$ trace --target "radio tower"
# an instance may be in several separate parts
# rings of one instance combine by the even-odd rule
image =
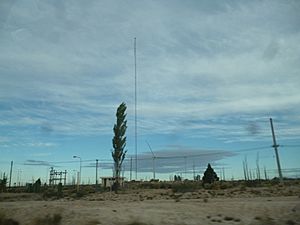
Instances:
[[[136,36],[134,39],[134,58],[135,74],[135,164],[136,168],[135,169],[136,171],[135,176],[136,181],[137,179],[137,175],[138,171],[137,166],[138,161],[137,158],[137,76],[136,59]]]

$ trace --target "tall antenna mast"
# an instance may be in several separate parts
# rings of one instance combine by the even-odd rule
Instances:
[[[136,57],[136,36],[134,39],[134,58],[135,74],[135,162],[136,160],[135,164],[136,168],[135,169],[136,171],[135,176],[136,181],[137,179],[137,175],[138,171],[137,166],[138,161],[137,158],[137,74]]]

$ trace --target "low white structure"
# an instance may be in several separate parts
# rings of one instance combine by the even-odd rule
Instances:
[[[115,177],[101,177],[101,183],[102,187],[107,188],[111,188],[115,182]],[[121,188],[122,187],[124,183],[124,177],[120,177],[119,180]]]

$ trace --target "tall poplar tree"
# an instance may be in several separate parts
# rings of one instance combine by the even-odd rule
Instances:
[[[126,137],[125,135],[127,127],[126,112],[125,114],[126,108],[127,108],[125,102],[121,103],[117,110],[116,115],[117,120],[115,125],[114,126],[113,130],[114,132],[114,136],[112,140],[113,148],[112,152],[112,156],[114,161],[114,170],[115,184],[115,188],[116,192],[119,187],[120,181],[121,167],[124,160],[127,151],[125,150],[126,142]]]

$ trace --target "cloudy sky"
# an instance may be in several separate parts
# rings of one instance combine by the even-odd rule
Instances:
[[[170,174],[183,174],[191,178],[193,169],[200,174],[209,161],[218,170],[225,169],[227,179],[242,177],[242,162],[246,157],[251,168],[255,168],[256,159],[271,172],[276,169],[269,117],[273,118],[276,135],[279,145],[282,167],[287,170],[299,167],[300,149],[300,2],[295,0],[281,1],[255,1],[141,0],[116,1],[1,0],[0,7],[0,170],[2,174],[9,171],[10,161],[14,161],[14,179],[22,173],[23,182],[41,177],[45,180],[50,166],[60,170],[68,170],[70,174],[79,169],[78,159],[72,159],[73,154],[83,159],[83,179],[93,178],[95,159],[100,159],[101,175],[111,175],[112,128],[115,121],[115,110],[121,102],[126,102],[128,123],[127,138],[128,157],[125,163],[125,175],[129,177],[130,158],[135,156],[134,139],[134,37],[137,37],[137,93],[139,173],[138,178],[152,178],[152,149],[156,158],[157,177],[168,178]]]

